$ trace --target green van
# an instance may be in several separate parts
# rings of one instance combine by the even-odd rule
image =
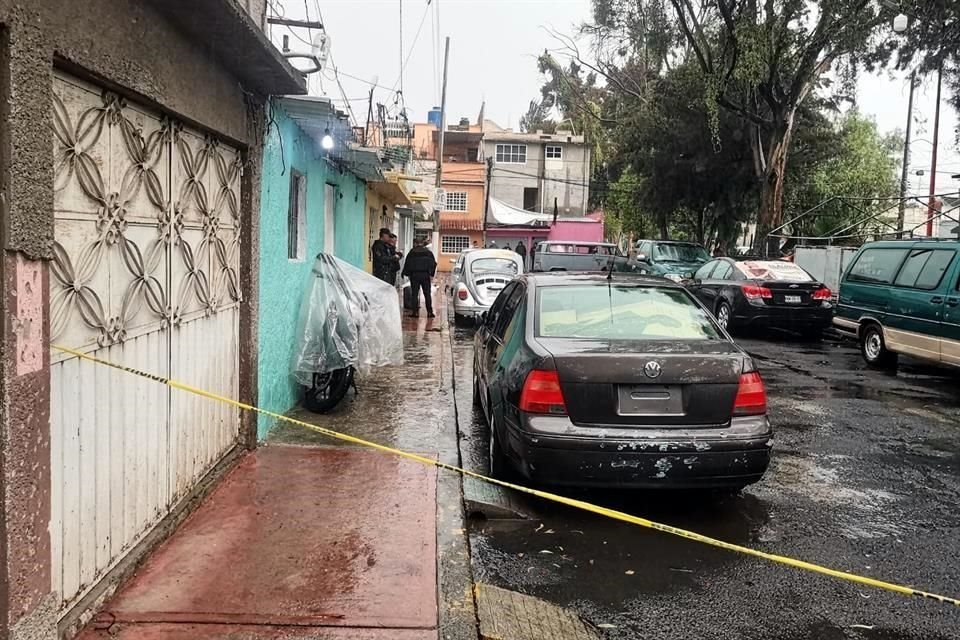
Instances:
[[[960,241],[931,239],[882,241],[865,244],[858,252],[842,277],[834,325],[840,331],[858,337],[863,357],[868,365],[880,368],[894,368],[900,353],[925,360],[960,366],[960,260],[956,257],[960,249]]]

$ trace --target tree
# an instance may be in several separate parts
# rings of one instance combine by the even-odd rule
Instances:
[[[709,245],[715,243],[727,247],[737,234],[738,223],[747,219],[755,194],[750,145],[738,120],[729,114],[720,114],[717,132],[711,133],[705,105],[702,99],[704,78],[695,65],[687,63],[670,70],[652,84],[649,98],[625,115],[612,137],[619,141],[614,164],[625,162],[642,178],[640,198],[644,209],[655,220],[660,238],[677,237]]]
[[[899,134],[881,136],[875,122],[852,109],[836,125],[823,119],[802,129],[797,141],[800,150],[793,168],[787,178],[790,214],[799,214],[817,207],[814,214],[798,221],[793,230],[793,235],[816,236],[830,235],[849,227],[846,233],[857,234],[862,226],[857,223],[890,206],[891,199],[897,196],[899,162],[894,159],[903,145]],[[818,115],[806,115],[811,120]]]
[[[744,124],[752,151],[754,174],[760,190],[758,220],[762,231],[781,222],[788,154],[795,131],[798,110],[817,86],[826,87],[828,70],[839,70],[845,82],[834,88],[841,93],[853,79],[853,73],[890,18],[889,10],[880,10],[872,0],[824,0],[814,3],[803,0],[717,0],[698,2],[691,0],[668,0],[673,12],[672,28],[664,29],[664,34],[679,33],[679,47],[663,53],[662,65],[670,65],[671,56],[693,61],[705,78],[705,97],[712,136],[718,136],[720,110],[732,115]],[[652,35],[643,26],[664,13],[664,0],[594,0],[594,33],[631,36],[629,58],[635,59],[651,49]],[[608,79],[615,78],[622,65],[609,66],[607,61],[597,65]],[[621,81],[628,91],[636,89]]]
[[[546,133],[553,133],[556,129],[556,122],[548,117],[550,109],[544,101],[531,100],[527,112],[520,119],[520,130],[523,132],[533,132],[538,130],[542,130]]]

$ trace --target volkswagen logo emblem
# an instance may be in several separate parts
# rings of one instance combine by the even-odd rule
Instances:
[[[654,361],[650,361],[645,364],[644,368],[644,372],[647,377],[652,378],[658,378],[661,374],[661,366],[658,362]]]

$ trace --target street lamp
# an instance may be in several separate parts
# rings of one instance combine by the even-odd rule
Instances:
[[[329,128],[326,128],[321,143],[323,149],[330,151],[334,146],[334,141]]]

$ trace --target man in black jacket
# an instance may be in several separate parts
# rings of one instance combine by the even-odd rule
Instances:
[[[379,239],[373,242],[371,249],[371,253],[373,265],[373,275],[383,281],[395,285],[396,266],[399,265],[399,259],[390,243],[390,237],[391,233],[388,228],[381,228],[379,234]]]
[[[414,247],[407,255],[404,265],[402,274],[410,279],[412,306],[412,317],[419,317],[419,290],[423,291],[425,304],[429,318],[435,318],[432,301],[431,288],[431,280],[435,275],[437,265],[436,260],[432,252],[424,246],[423,241],[418,239],[414,242]]]

